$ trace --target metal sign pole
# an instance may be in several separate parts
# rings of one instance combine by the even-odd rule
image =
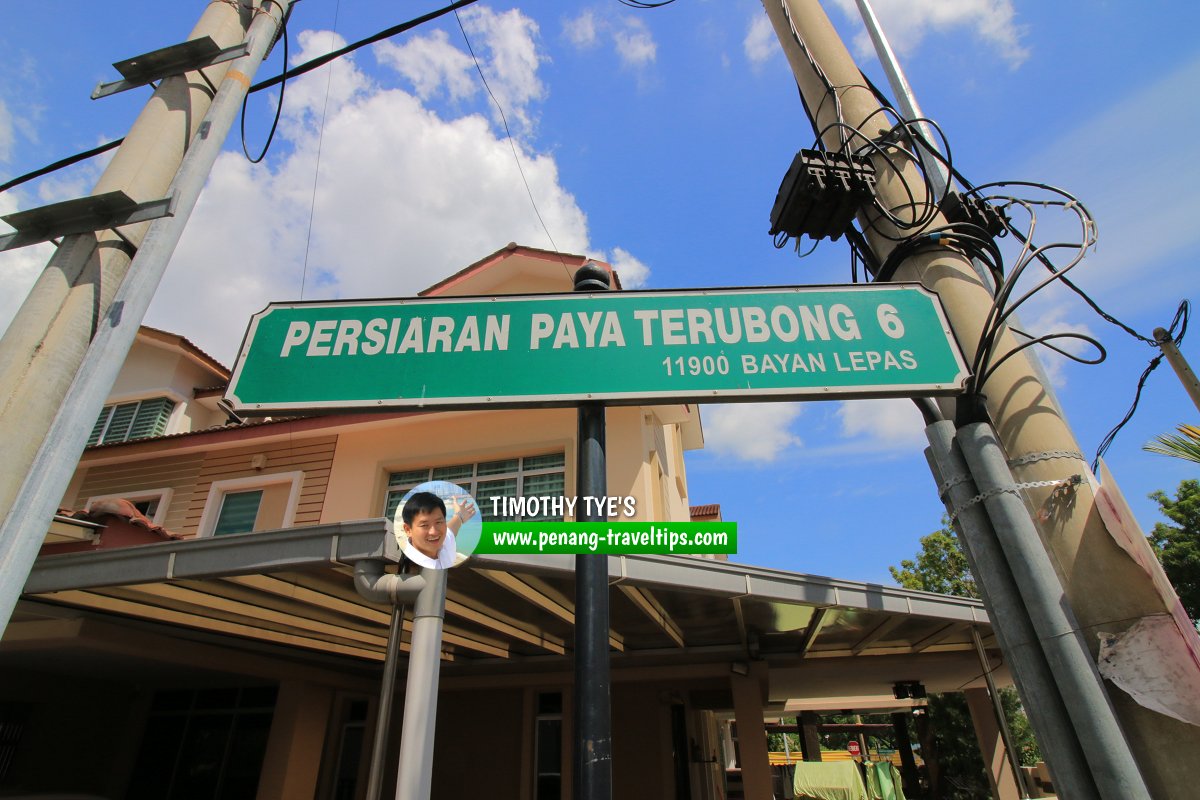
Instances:
[[[576,555],[575,654],[573,784],[575,800],[608,800],[612,797],[611,752],[610,667],[608,645],[609,609],[607,556],[600,554]],[[585,522],[605,521],[607,517],[598,499],[607,497],[605,445],[605,407],[603,403],[583,403],[578,408],[577,520]],[[575,292],[609,290],[609,274],[597,265],[589,264],[580,268],[575,275]]]

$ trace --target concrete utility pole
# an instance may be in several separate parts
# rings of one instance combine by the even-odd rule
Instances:
[[[248,42],[248,52],[238,59],[163,80],[93,192],[123,191],[137,202],[173,195],[176,201],[175,216],[123,227],[120,235],[110,232],[66,236],[0,344],[0,383],[7,393],[0,401],[0,452],[6,453],[6,470],[0,478],[0,632],[6,625],[58,501],[85,446],[87,435],[119,370],[159,280],[257,68],[273,40],[289,2],[210,2],[191,36],[210,36],[220,49]]]
[[[1142,618],[1169,613],[1146,572],[1118,547],[1102,521],[1085,481],[1075,488],[1068,504],[1048,505],[1052,488],[1022,488],[1022,484],[1053,481],[1084,473],[1087,468],[1075,438],[1025,359],[1011,358],[986,382],[986,405],[1027,507],[1034,509],[1039,533],[1095,663],[1099,631],[1122,633]],[[816,0],[764,0],[764,4],[819,131],[836,121],[839,109],[845,123],[861,128],[865,136],[878,136],[887,124],[855,64]],[[1151,795],[1162,798],[1189,797],[1200,782],[1200,762],[1193,755],[1200,750],[1200,729],[1142,707],[1122,691],[1107,692]],[[970,363],[993,299],[963,254],[948,249],[912,256],[901,265],[894,279],[919,281],[940,295],[953,329]],[[914,165],[906,163],[900,176],[879,159],[877,193],[885,207],[902,208],[911,201],[905,191],[912,190],[918,204],[924,201],[924,183]],[[882,260],[896,243],[869,230],[871,247]],[[1001,354],[1017,346],[1012,334],[1006,332],[997,349]],[[837,130],[830,130],[827,146],[840,148]],[[1088,753],[1089,758],[1105,758],[1108,754]],[[833,102],[829,86],[833,86],[839,102]]]
[[[112,231],[65,236],[0,341],[0,450],[5,454],[5,466],[0,478],[0,519],[6,516],[86,351],[100,319],[106,311],[151,223],[139,223],[122,228],[123,239]],[[195,72],[164,79],[138,117],[91,194],[122,190],[138,203],[164,197],[183,156],[211,102],[213,92],[208,82],[219,84],[229,67],[228,62],[204,69],[204,78]],[[222,48],[242,42],[253,11],[227,2],[209,3],[189,38],[211,37]]]
[[[1153,333],[1157,344],[1175,371],[1181,383],[1196,407],[1200,411],[1200,381],[1173,341],[1170,334],[1166,329],[1160,327],[1154,329]]]

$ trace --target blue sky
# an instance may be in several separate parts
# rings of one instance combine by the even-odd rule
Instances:
[[[789,71],[756,0],[681,0],[655,11],[636,11],[611,0],[505,3],[492,0],[463,12],[463,22],[512,129],[526,177],[549,236],[534,213],[495,108],[482,90],[453,17],[367,49],[288,85],[280,130],[265,163],[252,167],[232,134],[146,322],[186,335],[228,364],[250,316],[271,300],[408,295],[511,241],[593,255],[613,263],[627,285],[661,288],[849,282],[849,256],[844,243],[825,243],[806,259],[773,248],[767,232],[775,190],[795,151],[813,141]],[[1200,7],[1185,3],[1000,0],[876,0],[924,110],[946,130],[958,168],[975,183],[1018,178],[1060,185],[1080,197],[1099,222],[1099,245],[1073,276],[1108,311],[1144,333],[1169,322],[1180,299],[1197,299],[1195,271],[1200,261],[1200,187],[1197,183],[1200,53],[1194,37]],[[938,526],[941,508],[923,458],[920,419],[904,400],[705,407],[706,450],[687,456],[692,502],[721,502],[724,516],[741,524],[741,561],[846,578],[890,583],[887,567],[916,552],[918,538]],[[146,97],[142,91],[90,102],[94,83],[116,77],[109,63],[184,39],[205,3],[126,1],[115,16],[88,2],[33,3],[9,11],[0,39],[0,178],[5,179],[124,133]],[[1022,310],[1028,328],[1082,330],[1102,339],[1110,358],[1097,368],[1048,360],[1059,397],[1089,459],[1103,435],[1124,413],[1152,349],[1110,326],[1069,295],[1051,291]],[[1146,529],[1158,518],[1146,493],[1197,475],[1196,467],[1140,450],[1149,439],[1199,415],[1165,364],[1150,378],[1139,413],[1110,450],[1108,462]],[[302,0],[289,26],[295,62],[434,8],[434,3]],[[0,195],[0,214],[86,193],[104,164],[97,161]],[[5,327],[48,254],[44,246],[0,255],[0,328]],[[825,7],[868,76],[885,85],[848,0],[827,0]],[[252,152],[263,143],[278,94],[252,96],[247,127]],[[1183,353],[1200,363],[1194,331]],[[259,77],[281,68],[279,47]]]

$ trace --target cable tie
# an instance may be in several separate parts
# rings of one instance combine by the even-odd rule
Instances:
[[[950,511],[949,516],[950,522],[954,523],[960,514],[972,506],[991,498],[1004,494],[1018,494],[1022,490],[1035,488],[1076,486],[1082,482],[1082,475],[1076,474],[1061,479],[1026,482],[995,488],[978,494]]]
[[[1029,453],[1007,461],[1008,467],[1013,468],[1041,461],[1062,458],[1076,460],[1086,463],[1086,458],[1081,452],[1064,450],[1054,450],[1034,453]]]

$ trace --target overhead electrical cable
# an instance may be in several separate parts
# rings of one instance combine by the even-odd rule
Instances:
[[[407,31],[472,4],[478,0],[459,0],[449,5],[391,27],[339,49],[310,60],[271,78],[251,86],[248,92],[252,93],[263,90],[304,74],[363,47]],[[118,147],[124,139],[118,139],[61,160],[11,180],[0,185],[0,192],[6,191],[35,178],[40,177]]]
[[[312,191],[310,201],[310,209],[307,225],[300,291],[300,299],[304,298],[307,276],[308,262],[311,244],[320,165],[322,156],[324,134],[331,91],[333,66],[328,72],[325,98],[318,130],[318,139]],[[340,13],[340,0],[335,4],[335,10],[332,29],[336,35]]]
[[[240,118],[240,134],[243,152],[248,160],[254,164],[260,163],[266,156],[275,135],[281,115],[286,89],[286,79],[280,82],[280,93],[272,124],[265,142],[261,151],[257,157],[251,157],[247,146],[245,124],[249,93],[243,96],[243,100]],[[289,39],[287,27],[294,5],[290,5],[280,21],[278,36],[283,42],[283,72],[286,73],[287,65],[289,58]],[[256,13],[264,13],[261,5]]]
[[[488,82],[472,46],[460,16],[455,10],[455,17],[476,69],[489,96],[497,108],[520,175],[534,212],[552,246],[552,250],[559,255],[560,261],[562,260],[560,251],[539,210],[530,187],[503,108],[491,88]],[[563,267],[567,268],[564,260]]]

